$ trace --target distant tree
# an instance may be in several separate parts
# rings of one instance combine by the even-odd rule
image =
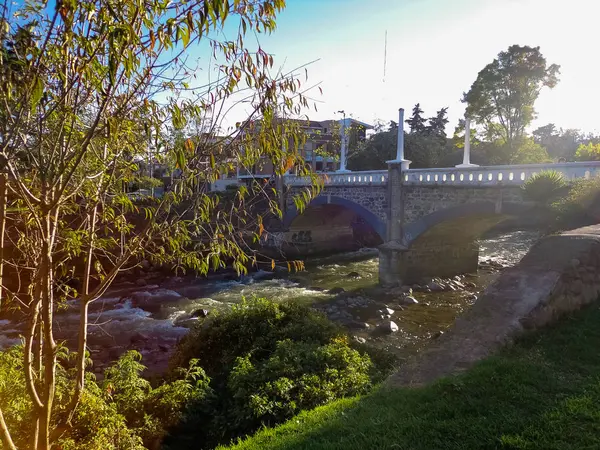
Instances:
[[[372,170],[385,169],[387,165],[386,161],[393,159],[396,153],[397,145],[398,128],[397,123],[392,121],[388,130],[384,130],[374,134],[364,141],[359,142],[356,149],[349,149],[347,165],[349,170]]]
[[[600,161],[600,144],[595,144],[592,142],[587,143],[579,145],[576,152],[575,157],[578,161]]]
[[[422,168],[439,167],[446,150],[446,139],[441,140],[438,136],[428,134],[410,133],[405,136],[405,155],[407,159],[411,161],[411,168]]]
[[[574,160],[576,152],[580,144],[593,141],[595,140],[593,135],[586,137],[578,130],[574,129],[569,129],[565,130],[556,128],[554,124],[551,123],[544,126],[540,127],[533,131],[533,135],[535,142],[545,147],[550,157],[555,159],[564,158],[567,160]]]
[[[486,136],[490,140],[500,140],[502,144],[507,144],[510,149],[516,152],[518,140],[524,136],[526,128],[535,117],[534,105],[542,88],[547,87],[552,88],[558,83],[559,66],[555,64],[548,65],[545,58],[541,53],[539,47],[513,45],[506,51],[500,52],[496,58],[482,70],[468,92],[464,94],[462,101],[467,104],[467,114],[483,126]]]
[[[510,163],[515,164],[531,164],[549,162],[551,160],[545,148],[536,142],[531,138],[523,138],[520,143],[517,151],[512,158]]]
[[[423,112],[424,112],[421,108],[419,103],[417,103],[412,110],[412,114],[411,118],[406,120],[406,123],[409,125],[411,133],[423,133],[427,128],[426,124],[426,120],[423,116]]]
[[[550,141],[554,137],[557,135],[557,130],[553,122],[546,125],[541,127],[540,127],[533,131],[533,136],[536,142],[542,145],[544,145]]]
[[[428,119],[429,124],[426,130],[427,134],[439,137],[444,140],[447,138],[445,128],[448,122],[447,113],[448,107],[445,107],[436,112],[436,116],[435,116]]]

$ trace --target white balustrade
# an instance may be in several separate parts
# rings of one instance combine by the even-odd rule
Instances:
[[[600,161],[594,162],[573,162],[569,163],[514,165],[441,168],[421,169],[410,169],[403,172],[404,184],[421,185],[452,185],[456,186],[499,185],[522,185],[535,174],[545,171],[556,171],[562,174],[567,181],[582,178],[589,178],[600,175]]]
[[[506,165],[419,169],[410,169],[402,172],[404,184],[417,185],[451,185],[455,186],[504,185],[523,185],[531,176],[544,171],[556,171],[562,173],[565,179],[570,180],[600,176],[600,160],[590,162],[575,162],[550,164]],[[343,173],[327,173],[317,174],[322,180],[325,186],[377,186],[386,185],[388,180],[388,170],[377,170],[375,171],[362,171]],[[306,186],[312,184],[310,178],[288,175],[284,177],[286,184],[292,186]]]
[[[324,185],[329,186],[349,185],[353,186],[364,185],[368,186],[379,185],[379,186],[387,184],[388,174],[388,170],[380,170],[376,171],[368,171],[341,173],[330,173],[316,174],[323,181]],[[286,176],[285,181],[286,184],[292,186],[305,186],[311,184],[311,179],[308,177]]]

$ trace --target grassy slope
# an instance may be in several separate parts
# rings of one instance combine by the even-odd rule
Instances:
[[[498,355],[484,361],[465,374],[448,378],[428,387],[417,389],[380,390],[368,396],[339,401],[302,414],[279,427],[265,430],[231,448],[238,450],[279,450],[452,449],[504,448],[515,449],[600,449],[600,308],[596,304],[540,333],[532,334]]]

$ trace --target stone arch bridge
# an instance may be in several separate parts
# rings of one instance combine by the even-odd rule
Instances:
[[[416,169],[402,170],[401,164],[390,164],[388,170],[382,171],[339,173],[324,176],[324,187],[319,195],[299,214],[292,200],[293,195],[307,186],[307,179],[290,176],[284,177],[288,190],[283,223],[285,236],[291,246],[299,249],[316,248],[320,242],[322,250],[339,249],[359,239],[364,245],[378,245],[380,282],[385,284],[414,282],[424,277],[445,276],[476,271],[478,262],[478,237],[507,218],[535,214],[534,205],[523,200],[520,187],[532,175],[548,169],[561,171],[567,179],[593,177],[600,168],[600,163],[585,162],[543,165],[498,166],[437,169]]]

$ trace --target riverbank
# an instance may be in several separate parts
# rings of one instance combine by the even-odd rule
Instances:
[[[401,359],[420,349],[445,331],[455,319],[472,305],[478,295],[497,275],[499,269],[513,265],[522,257],[537,238],[537,233],[517,231],[489,237],[481,242],[480,273],[454,280],[437,280],[438,286],[415,286],[411,295],[417,302],[406,304],[406,293],[382,290],[378,286],[378,261],[376,248],[306,261],[306,271],[296,273],[259,271],[241,279],[230,274],[219,274],[205,278],[165,276],[164,272],[139,269],[134,280],[117,283],[100,299],[93,303],[90,311],[89,346],[94,362],[93,370],[99,377],[106,366],[130,349],[136,349],[142,354],[144,363],[148,368],[147,375],[160,375],[166,368],[177,343],[204,314],[228,309],[243,298],[259,297],[280,301],[291,301],[310,305],[323,312],[333,321],[347,328],[356,339],[393,353]],[[79,317],[76,300],[55,315],[58,338],[75,348]],[[24,324],[20,321],[0,320],[0,349],[19,343]],[[398,329],[392,332],[392,321]],[[391,332],[383,332],[386,325]]]
[[[281,426],[265,430],[229,449],[234,450],[352,450],[395,448],[416,450],[489,448],[526,449],[553,449],[557,450],[597,448],[600,434],[600,352],[600,307],[595,303],[573,315],[565,317],[554,326],[522,338],[513,346],[483,361],[464,374],[446,378],[426,387],[416,389],[400,388],[382,388],[369,395],[340,401],[303,413]]]

